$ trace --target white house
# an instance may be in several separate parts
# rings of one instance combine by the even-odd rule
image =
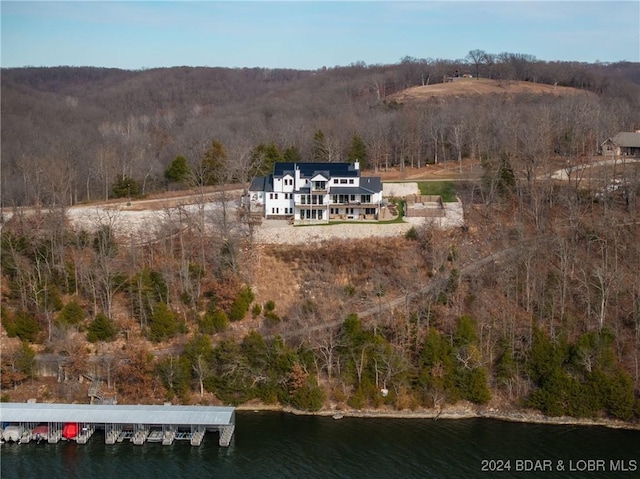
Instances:
[[[252,211],[261,210],[265,219],[292,219],[296,223],[307,223],[327,222],[332,219],[357,220],[378,220],[382,198],[382,183],[380,177],[361,177],[358,162],[350,163],[298,163],[285,162],[275,163],[273,173],[268,176],[255,178],[250,185],[248,194]]]

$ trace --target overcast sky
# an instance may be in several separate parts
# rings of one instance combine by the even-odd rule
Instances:
[[[490,53],[513,52],[533,55],[539,59],[588,62],[640,61],[640,5],[639,1],[456,1],[346,1],[340,2],[318,1],[225,1],[73,1],[63,2],[9,1],[1,0],[1,67],[61,65],[111,67],[130,69],[179,66],[258,67],[308,69],[346,65],[360,61],[370,64],[398,63],[402,57],[455,59],[464,58],[470,50],[479,49]]]

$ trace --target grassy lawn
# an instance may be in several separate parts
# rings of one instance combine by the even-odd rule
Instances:
[[[398,210],[398,216],[392,220],[380,221],[376,224],[384,224],[403,223],[404,210],[405,202],[404,200],[400,200],[395,202],[396,205]]]
[[[455,192],[455,186],[453,182],[447,181],[425,181],[421,182],[418,182],[419,189],[422,195],[440,195],[444,202],[456,202],[457,200]]]

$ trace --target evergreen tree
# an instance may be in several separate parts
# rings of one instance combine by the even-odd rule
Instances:
[[[219,141],[213,139],[211,146],[204,154],[201,164],[204,182],[209,185],[218,184],[226,166],[227,158],[227,151],[223,144]]]
[[[190,169],[187,162],[186,158],[181,155],[175,158],[167,167],[164,172],[164,176],[167,181],[175,183],[184,183],[188,178],[190,173]]]
[[[417,380],[418,385],[422,391],[428,404],[432,404],[437,401],[442,401],[446,400],[453,403],[458,399],[460,394],[455,383],[455,364],[453,358],[453,352],[450,341],[441,335],[436,329],[430,328],[427,334],[421,351],[419,365],[419,372]]]
[[[294,146],[290,146],[284,151],[283,156],[283,161],[293,163],[302,161],[302,157],[299,150]]]
[[[141,326],[146,325],[149,318],[155,309],[157,304],[168,300],[168,287],[161,273],[144,267],[129,280],[127,289],[130,295],[130,300],[132,304],[134,313],[139,317]]]
[[[211,364],[212,366],[212,374],[205,382],[205,388],[210,391],[214,392],[223,402],[234,405],[241,404],[255,397],[254,378],[250,373],[251,369],[246,358],[242,353],[240,345],[236,341],[230,340],[222,340],[214,350]]]
[[[322,130],[318,130],[314,135],[313,140],[311,156],[313,162],[329,162],[329,150],[327,145],[325,136]]]
[[[59,314],[57,319],[60,324],[67,325],[75,325],[79,323],[84,319],[86,314],[83,308],[74,300],[66,304],[62,309]]]
[[[36,352],[30,345],[27,341],[22,341],[22,343],[15,362],[15,367],[17,371],[25,375],[26,378],[32,378],[35,376],[36,368]]]
[[[88,327],[87,336],[87,340],[90,342],[105,341],[109,342],[115,340],[116,331],[111,321],[102,313],[98,313]]]
[[[254,298],[254,295],[249,285],[247,285],[240,289],[238,295],[231,305],[228,316],[231,321],[237,321],[243,319],[251,304]]]
[[[157,365],[156,369],[167,391],[168,400],[172,400],[176,396],[184,398],[188,392],[191,380],[190,362],[185,356],[175,357],[171,355],[159,361]]]
[[[628,421],[632,419],[634,414],[634,407],[636,401],[633,384],[633,380],[629,374],[620,367],[619,367],[609,380],[606,392],[605,406],[607,413],[616,418]]]
[[[154,342],[161,342],[174,337],[178,330],[178,322],[174,312],[164,303],[158,303],[151,318],[148,334],[149,339]]]
[[[130,198],[139,196],[139,187],[137,182],[133,179],[128,176],[124,175],[119,175],[112,186],[111,197],[114,198]]]
[[[252,167],[249,173],[249,177],[260,176],[264,176],[273,171],[273,167],[276,162],[282,162],[284,159],[279,149],[275,143],[273,142],[266,144],[262,143],[255,147],[252,153]]]
[[[352,163],[358,161],[361,169],[365,169],[368,164],[368,159],[367,148],[365,143],[358,134],[355,134],[352,139],[351,145],[347,157],[348,161]]]
[[[34,316],[26,310],[19,310],[11,317],[3,316],[3,324],[9,337],[17,337],[24,341],[31,342],[29,343],[37,342],[42,332],[42,327]]]
[[[210,337],[209,336],[200,334],[193,337],[185,346],[184,352],[189,361],[194,362],[198,356],[202,356],[208,361],[212,358],[213,348]]]
[[[199,324],[199,329],[200,333],[210,335],[225,331],[228,327],[229,321],[227,314],[221,309],[215,309],[212,311],[208,311],[200,321]]]

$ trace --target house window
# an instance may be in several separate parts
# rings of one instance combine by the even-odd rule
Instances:
[[[339,182],[337,178],[335,178],[332,180],[333,184],[338,184],[338,182]]]
[[[340,184],[347,184],[347,179],[340,179]]]
[[[273,199],[273,193],[270,193],[269,198],[272,199]]]
[[[279,194],[275,193],[274,198],[276,201],[278,199],[278,195]]]
[[[354,184],[354,179],[349,179],[348,182],[350,184]]]
[[[356,195],[350,195],[350,201],[356,201]]]

